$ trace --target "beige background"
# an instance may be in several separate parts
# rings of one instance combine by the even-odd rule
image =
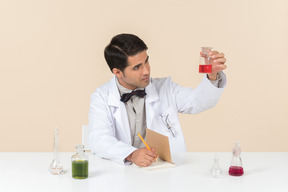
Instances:
[[[124,1],[114,0],[101,1],[83,0],[79,1],[73,0],[0,0],[0,151],[53,151],[53,131],[57,125],[60,130],[60,151],[74,151],[75,145],[81,142],[81,124],[88,124],[88,113],[90,96],[93,91],[112,77],[103,57],[103,50],[113,36],[123,32],[136,34],[146,42],[149,48],[150,61],[153,77],[171,76],[174,81],[182,85],[196,87],[203,75],[198,73],[198,63],[200,46],[210,46],[226,54],[228,67],[225,71],[228,78],[227,87],[218,105],[212,109],[197,115],[180,115],[180,117],[189,151],[230,151],[235,140],[239,140],[244,151],[288,151],[288,123],[287,119],[288,109],[287,57],[288,49],[288,0],[265,1],[261,0],[206,0],[202,1],[184,0],[148,0],[144,1],[128,0]]]

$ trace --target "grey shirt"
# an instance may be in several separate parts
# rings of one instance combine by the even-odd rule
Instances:
[[[146,122],[145,97],[141,98],[135,95],[133,95],[130,100],[125,103],[130,129],[132,145],[136,148],[140,148],[145,147],[145,146],[139,137],[137,133],[139,133],[145,140],[146,136]],[[128,89],[119,84],[117,77],[116,82],[120,95],[127,93],[129,93],[133,90]],[[134,90],[142,90],[145,88],[138,88]]]

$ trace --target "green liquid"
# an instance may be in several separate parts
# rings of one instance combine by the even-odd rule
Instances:
[[[86,179],[88,176],[88,161],[86,160],[75,160],[77,161],[72,161],[72,177],[76,179]]]

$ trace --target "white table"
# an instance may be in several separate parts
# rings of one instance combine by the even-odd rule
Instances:
[[[175,161],[177,167],[160,170],[145,170],[128,166],[124,166],[107,160],[99,159],[90,155],[89,175],[88,179],[82,180],[73,179],[71,175],[71,164],[70,159],[73,153],[60,153],[60,160],[63,165],[66,172],[62,175],[51,175],[48,169],[53,159],[53,153],[0,152],[0,192],[20,192],[18,191],[41,192],[46,191],[53,192],[57,191],[66,192],[103,192],[107,191],[112,192],[137,192],[142,191],[149,192],[154,191],[177,192],[193,191],[197,192],[204,191],[212,191],[231,192],[235,191],[272,192],[288,192],[288,153],[242,153],[242,157],[244,169],[244,175],[240,177],[229,176],[227,172],[229,168],[231,159],[231,153],[217,153],[220,160],[220,165],[223,171],[223,177],[216,179],[211,177],[209,171],[213,164],[214,153],[188,153],[180,155]]]

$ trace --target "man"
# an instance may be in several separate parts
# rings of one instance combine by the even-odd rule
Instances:
[[[95,90],[91,97],[89,116],[90,144],[94,153],[99,157],[109,159],[116,162],[128,164],[132,162],[139,166],[145,167],[154,162],[157,155],[154,149],[150,150],[146,149],[137,134],[140,133],[145,139],[146,131],[146,127],[169,137],[169,141],[172,158],[178,153],[187,151],[181,127],[178,118],[178,112],[183,113],[198,113],[214,106],[218,101],[223,91],[227,79],[222,71],[226,68],[224,54],[213,50],[209,53],[213,61],[213,72],[204,77],[202,81],[196,89],[183,87],[171,81],[171,77],[165,78],[150,78],[150,72],[149,57],[147,53],[147,45],[138,37],[131,34],[121,34],[114,37],[104,51],[106,61],[114,76],[110,81]]]

